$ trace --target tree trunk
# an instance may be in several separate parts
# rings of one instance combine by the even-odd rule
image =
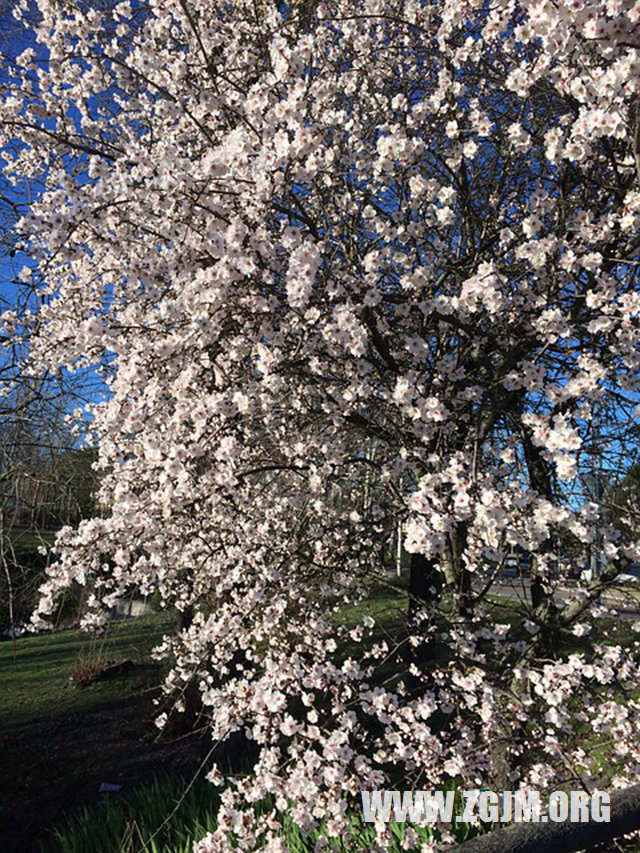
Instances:
[[[418,641],[414,646],[410,641],[408,648],[408,664],[416,667],[421,673],[410,672],[409,685],[414,688],[424,685],[426,675],[436,662],[436,642],[434,633],[437,607],[442,591],[442,574],[438,569],[436,561],[419,554],[411,554],[409,584],[409,602],[407,620],[407,628],[409,635],[419,637]]]

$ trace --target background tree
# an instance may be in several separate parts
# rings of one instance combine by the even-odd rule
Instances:
[[[78,438],[67,422],[70,406],[79,400],[77,382],[48,380],[23,374],[16,361],[12,364],[9,347],[3,351],[0,378],[0,557],[3,571],[0,583],[0,625],[9,629],[17,622],[27,622],[37,600],[37,590],[43,579],[47,551],[52,542],[54,533],[66,524],[75,524],[97,511],[92,497],[96,489],[96,477],[91,468],[96,455],[90,447],[78,447]]]
[[[95,477],[91,469],[93,450],[80,447],[79,433],[67,422],[72,410],[99,394],[95,376],[80,372],[74,376],[63,370],[29,369],[25,366],[31,334],[30,322],[41,303],[40,292],[47,271],[35,269],[15,228],[43,187],[36,181],[1,175],[0,180],[0,303],[3,319],[0,341],[0,559],[3,570],[0,579],[0,625],[6,629],[17,620],[27,621],[37,599],[37,589],[42,581],[46,557],[37,551],[50,545],[55,531],[65,524],[75,523],[94,512],[92,493],[95,488]],[[0,85],[4,94],[11,89],[21,71],[17,68],[17,56],[34,41],[32,30],[12,16],[13,3],[0,3]],[[15,137],[6,148],[14,153],[21,148]]]
[[[621,478],[608,489],[604,496],[608,515],[612,523],[619,527],[626,536],[637,536],[640,522],[640,463],[635,462]]]

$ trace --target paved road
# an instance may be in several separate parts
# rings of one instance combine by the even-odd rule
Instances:
[[[640,584],[630,585],[625,589],[609,590],[603,594],[601,601],[608,606],[615,608],[619,616],[623,618],[636,619],[640,618]],[[517,578],[509,579],[503,578],[494,583],[491,588],[490,593],[506,599],[512,599],[524,602],[530,603],[530,583],[528,578]],[[558,588],[553,599],[559,604],[565,604],[575,593],[577,587],[566,586]],[[474,587],[481,588],[481,584],[479,581]]]

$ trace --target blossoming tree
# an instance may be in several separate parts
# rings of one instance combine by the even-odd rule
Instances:
[[[544,787],[561,779],[623,786],[636,776],[639,761],[638,644],[621,647],[601,595],[638,555],[631,518],[618,525],[581,485],[596,468],[621,477],[638,453],[638,294],[640,7],[630,2],[334,0],[286,4],[266,0],[150,0],[81,7],[58,0],[20,0],[13,13],[33,39],[6,80],[2,116],[6,176],[34,185],[34,201],[17,226],[42,275],[41,306],[33,318],[30,358],[34,366],[101,366],[110,394],[91,409],[108,515],[62,531],[35,623],[42,624],[65,584],[92,582],[95,593],[87,624],[100,626],[102,607],[133,586],[190,615],[157,653],[173,661],[165,687],[180,702],[188,684],[197,684],[215,742],[242,730],[258,749],[250,780],[226,788],[217,831],[200,844],[201,851],[230,850],[230,832],[242,849],[282,849],[278,821],[287,811],[305,831],[322,822],[328,837],[347,833],[348,811],[358,792],[398,778],[427,789],[451,783]],[[340,615],[375,582],[386,540],[401,520],[412,557],[406,632],[383,639],[373,618],[343,626]],[[506,551],[529,551],[532,573],[520,602],[489,598]],[[604,557],[604,571],[581,589],[567,584],[595,547]],[[607,733],[605,779],[580,739],[585,730]],[[253,804],[272,793],[273,811],[255,816]]]

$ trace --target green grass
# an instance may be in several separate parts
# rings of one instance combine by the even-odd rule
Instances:
[[[197,780],[190,788],[186,783],[168,776],[159,776],[136,790],[127,798],[112,794],[107,795],[97,804],[83,809],[54,827],[40,845],[42,853],[123,853],[147,851],[151,853],[190,853],[194,840],[198,840],[214,828],[219,799],[218,790],[203,780]]]
[[[12,530],[9,535],[13,547],[18,555],[22,552],[36,551],[39,546],[51,546],[55,538],[56,532],[53,530],[34,531],[28,528]]]
[[[403,587],[394,585],[375,587],[367,597],[358,603],[343,606],[332,617],[333,623],[354,627],[362,623],[363,617],[370,616],[376,620],[376,639],[385,635],[395,636],[400,631],[404,630],[408,605],[408,593]]]
[[[160,669],[151,671],[149,651],[169,629],[169,616],[159,615],[110,623],[105,636],[92,636],[78,630],[64,630],[0,643],[0,729],[9,732],[20,728],[25,735],[43,721],[67,718],[96,708],[136,701],[137,679],[127,675],[79,689],[69,684],[69,674],[80,661],[98,658],[134,661],[138,674],[149,668],[149,680],[160,677]],[[215,827],[220,792],[200,778],[185,793],[186,783],[166,774],[123,794],[108,794],[96,803],[68,813],[40,838],[43,853],[190,853],[193,843]],[[395,637],[403,628],[407,604],[406,591],[380,587],[367,600],[341,610],[335,621],[354,626],[360,624],[364,615],[376,618],[375,638]],[[359,807],[354,806],[350,836],[336,842],[336,851],[352,853],[369,851],[373,843],[372,827],[362,823]],[[312,853],[320,832],[305,837],[295,825],[285,820],[286,848],[293,853]],[[388,851],[400,853],[404,828],[399,825],[393,829],[396,839]],[[431,830],[419,830],[424,842],[431,837]],[[461,825],[455,829],[463,836],[466,828]],[[354,652],[359,653],[360,645],[354,644]],[[95,749],[104,743],[98,738]],[[344,654],[350,654],[345,643]]]
[[[170,628],[168,616],[159,615],[110,623],[107,635],[95,637],[79,631],[61,631],[0,643],[0,730],[19,725],[27,729],[39,719],[85,711],[114,702],[127,702],[134,699],[138,679],[124,676],[79,689],[69,685],[69,673],[79,661],[94,658],[132,660],[138,673],[159,679],[160,673],[149,660],[149,651]],[[99,853],[187,853],[195,841],[214,828],[219,792],[202,780],[197,781],[173,813],[186,784],[167,775],[135,789],[127,796],[109,795],[100,803],[85,808],[59,823],[42,848],[43,853]],[[374,640],[398,640],[403,636],[408,600],[407,591],[398,585],[376,588],[366,600],[341,608],[334,617],[336,623],[357,626],[366,614],[376,620]],[[370,850],[373,840],[370,827],[362,824],[358,809],[354,808],[352,833],[335,849],[341,853]],[[313,852],[318,833],[306,839],[294,825],[288,823],[284,829],[289,851],[299,853]],[[490,596],[486,606],[506,622],[517,621],[513,603]],[[389,660],[378,677],[400,677],[404,670],[402,659]],[[340,650],[340,657],[361,654],[361,645],[346,638]],[[566,637],[563,652],[580,650],[588,640]],[[620,643],[631,637],[631,627],[624,623],[617,625]],[[599,746],[597,736],[591,742],[587,733],[577,731],[576,735],[595,751]],[[397,825],[394,829],[397,841],[388,851],[400,851],[403,828]],[[462,841],[469,828],[458,824],[455,828]],[[429,841],[429,831],[421,834],[421,841]]]
[[[136,619],[111,622],[105,635],[93,636],[78,630],[65,630],[0,642],[0,728],[6,728],[16,724],[24,725],[36,718],[52,714],[73,713],[113,699],[121,699],[127,685],[121,678],[96,683],[82,689],[71,686],[69,677],[72,667],[84,660],[96,657],[121,660],[126,659],[133,661],[139,674],[154,667],[149,658],[150,649],[157,643],[168,628],[168,617],[155,615]]]
[[[62,630],[0,642],[0,730],[16,724],[25,725],[38,717],[83,711],[117,697],[120,701],[129,688],[126,677],[96,683],[80,690],[69,683],[69,676],[73,667],[85,660],[96,658],[134,661],[138,674],[150,673],[153,666],[149,658],[150,650],[170,628],[169,618],[163,613],[146,617],[111,622],[105,635],[94,636],[79,630]],[[406,592],[381,587],[367,600],[343,609],[336,619],[342,623],[358,625],[365,614],[373,616],[377,621],[376,639],[382,639],[401,631],[407,604]],[[356,642],[345,647],[345,657],[351,652],[359,654],[361,649]]]
[[[84,809],[56,826],[41,843],[40,853],[190,853],[193,843],[215,828],[221,791],[200,778],[192,784],[167,776],[158,776],[148,784],[141,786],[127,798],[111,795],[100,804]],[[363,822],[359,808],[353,808],[348,833],[333,841],[335,853],[367,853],[375,846],[373,828]],[[305,836],[293,822],[285,817],[283,831],[289,853],[313,853],[323,827]],[[393,840],[387,849],[390,853],[400,853],[403,849],[403,837],[410,826],[417,834],[416,848],[412,844],[409,849],[419,849],[420,844],[435,839],[431,828],[421,828],[407,824],[391,823]],[[478,833],[478,829],[462,823],[452,826],[459,842]],[[266,801],[256,807],[258,813],[272,807],[272,803]]]

